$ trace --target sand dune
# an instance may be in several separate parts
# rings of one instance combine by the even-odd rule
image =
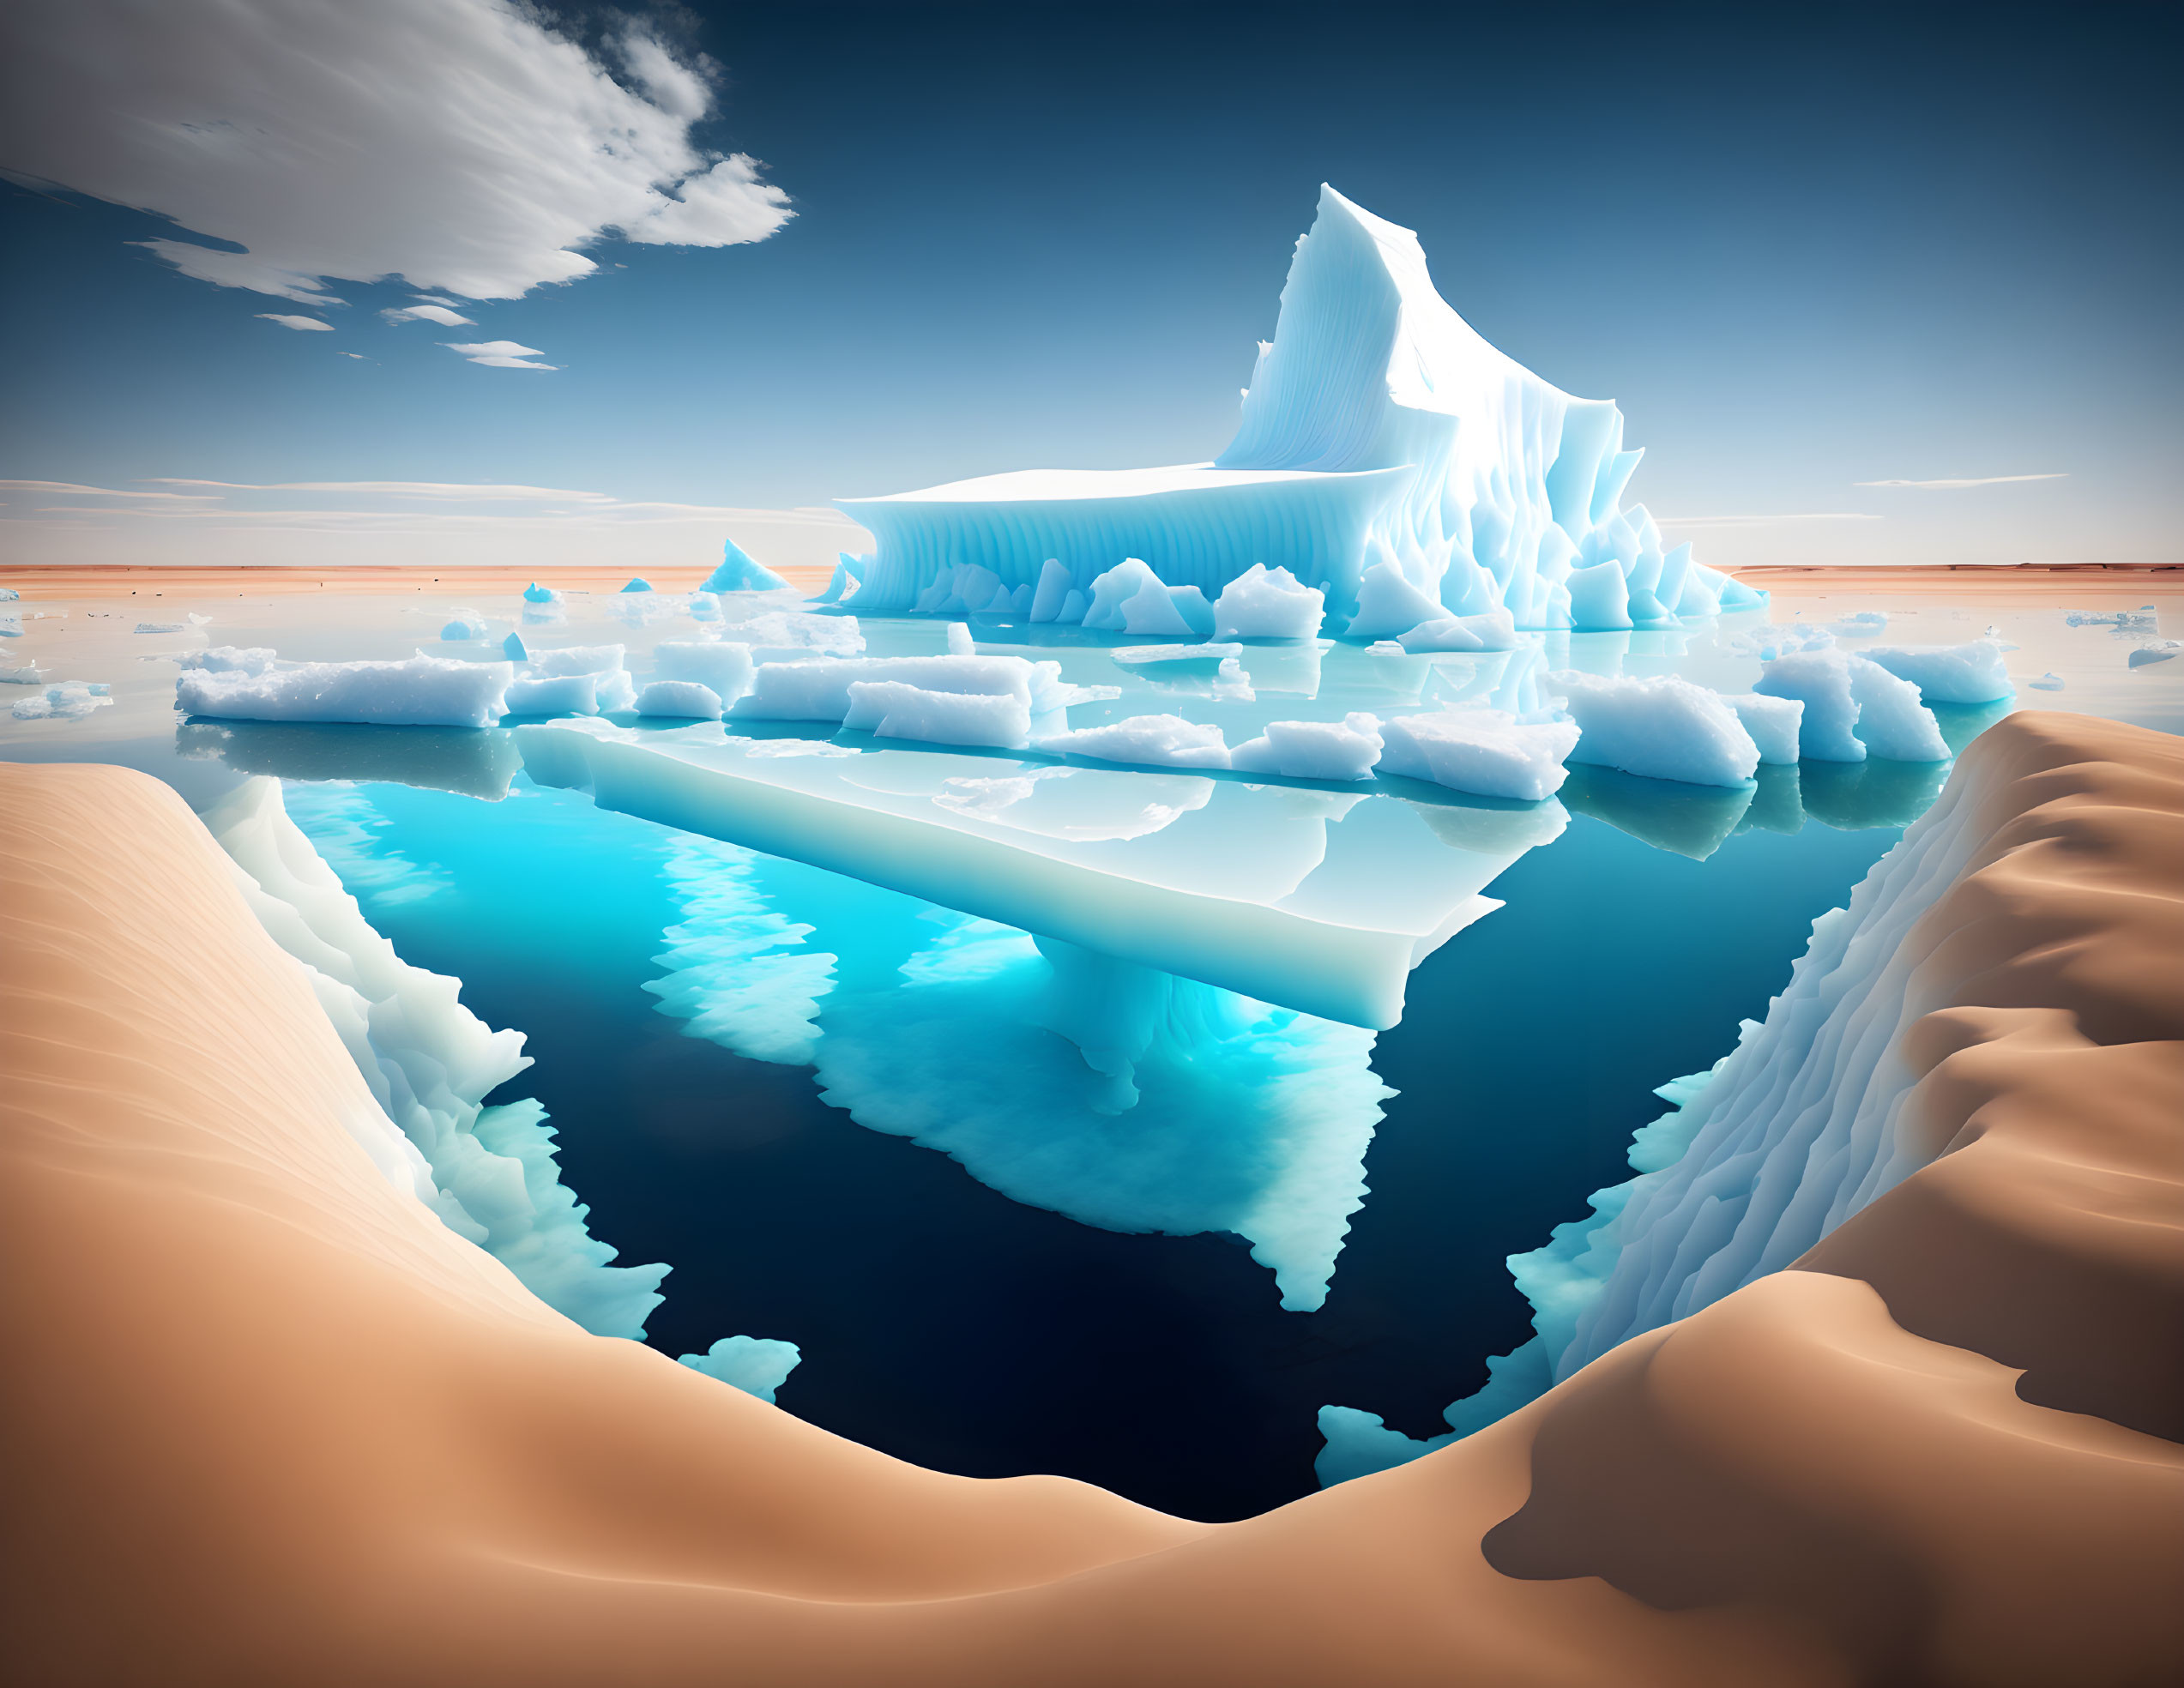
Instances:
[[[1988,732],[1952,776],[1975,782],[1989,841],[1913,934],[1945,1006],[1912,1028],[1918,1119],[1942,1154],[1783,1272],[1615,1350],[1512,1418],[1443,1452],[1233,1526],[1186,1523],[1059,1478],[980,1482],[922,1472],[832,1437],[634,1344],[584,1334],[380,1176],[350,1129],[373,1101],[297,969],[253,922],[217,846],[166,787],[115,768],[0,766],[0,1287],[8,1488],[4,1628],[12,1679],[43,1684],[2158,1684],[2184,1674],[2184,746],[2166,736],[2066,715],[2017,714]]]

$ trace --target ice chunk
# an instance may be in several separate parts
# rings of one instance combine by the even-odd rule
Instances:
[[[1151,766],[1226,768],[1231,765],[1229,752],[1219,726],[1196,724],[1169,714],[1137,715],[1119,722],[1053,735],[1041,740],[1038,748],[1051,753],[1072,755],[1113,763]]]
[[[2134,669],[2170,660],[2184,651],[2184,642],[2171,640],[2140,647],[2131,652],[2127,660],[2128,667]]]
[[[830,604],[841,602],[846,596],[852,595],[862,581],[866,559],[840,552],[837,562],[826,588],[817,595],[816,601]]]
[[[1566,777],[1563,764],[1578,741],[1579,728],[1572,722],[1523,723],[1499,709],[1464,708],[1401,717],[1382,722],[1379,771],[1430,781],[1478,795],[1535,801],[1552,796]]]
[[[504,706],[508,714],[528,716],[594,715],[600,712],[598,685],[600,676],[587,673],[546,676],[521,676],[510,681],[504,696]]]
[[[140,622],[136,624],[134,630],[138,635],[162,635],[184,631],[188,624],[184,622]],[[16,630],[20,632],[19,625]]]
[[[858,683],[896,682],[921,690],[1013,697],[1035,715],[1058,706],[1046,693],[1059,684],[1059,664],[1006,656],[948,656],[825,660],[765,664],[757,670],[751,691],[734,704],[732,712],[737,718],[841,721],[849,708],[849,686]]]
[[[0,637],[19,637],[23,635],[20,612],[0,612]]]
[[[1514,623],[1507,611],[1497,608],[1475,616],[1442,618],[1423,622],[1401,635],[1397,642],[1404,651],[1414,653],[1506,651],[1517,647]]]
[[[655,672],[663,679],[697,683],[709,688],[724,705],[743,696],[751,687],[755,667],[748,648],[740,642],[664,642],[656,646],[652,657]]]
[[[621,593],[650,593],[654,590],[649,582],[640,576],[633,576],[619,589]]]
[[[1793,698],[1754,694],[1723,696],[1722,701],[1734,710],[1758,751],[1761,764],[1795,765],[1800,759],[1800,728],[1805,706],[1801,701]]]
[[[754,660],[765,661],[781,656],[799,656],[814,653],[841,656],[854,655],[865,649],[865,640],[855,617],[794,612],[771,611],[741,617],[725,630],[752,650]]]
[[[713,593],[781,590],[787,587],[787,580],[750,557],[731,539],[724,542],[722,561],[703,583],[702,589]]]
[[[11,713],[16,720],[52,719],[71,720],[82,719],[100,708],[111,705],[113,701],[106,684],[72,681],[46,685],[41,690],[14,702]]]
[[[1629,630],[1633,624],[1629,607],[1629,587],[1622,564],[1612,557],[1594,565],[1572,570],[1565,582],[1569,598],[1570,623],[1573,630],[1582,631]]]
[[[1041,564],[1029,617],[1034,624],[1053,623],[1061,616],[1063,606],[1076,590],[1072,573],[1057,559],[1048,558]]]
[[[719,595],[699,590],[687,595],[688,612],[693,619],[701,622],[716,622],[724,618]]]
[[[1030,710],[1023,697],[1005,694],[935,690],[896,680],[849,682],[842,724],[846,729],[866,731],[882,738],[986,748],[1024,748],[1029,739]]]
[[[182,669],[220,672],[238,672],[252,675],[262,674],[277,660],[277,652],[270,648],[243,648],[220,646],[196,652],[183,654],[172,659]]]
[[[535,605],[557,604],[563,601],[562,595],[558,590],[543,586],[534,581],[528,585],[522,595],[525,602]]]
[[[1888,618],[1885,612],[1875,611],[1861,611],[1842,617],[1832,624],[1833,630],[1839,635],[1855,636],[1871,636],[1885,630],[1888,624]]]
[[[320,721],[484,727],[492,725],[504,713],[504,696],[515,675],[512,666],[504,662],[475,663],[420,654],[407,660],[308,663],[259,674],[189,672],[177,684],[177,705],[185,714],[226,719]]]
[[[1800,757],[1819,761],[1860,762],[1865,759],[1867,749],[1855,733],[1861,708],[1852,695],[1849,660],[1846,654],[1831,648],[1788,652],[1763,662],[1762,675],[1753,689],[1757,695],[1800,700],[1803,705],[1799,733]]]
[[[1923,702],[1977,704],[2008,699],[2014,694],[2002,660],[2003,645],[1991,638],[1961,644],[1866,648],[1860,654],[1918,687]]]
[[[626,648],[619,643],[589,647],[567,647],[535,652],[529,660],[532,676],[543,678],[590,674],[622,669]]]
[[[20,600],[20,591],[13,588],[0,586],[0,601],[15,601]]]
[[[529,660],[529,652],[519,633],[512,630],[503,642],[504,656],[513,662],[522,663]]]
[[[722,699],[709,687],[696,681],[673,680],[655,680],[646,685],[636,698],[636,713],[647,716],[720,720],[723,713]]]
[[[34,662],[19,666],[0,665],[0,684],[30,685],[43,684],[50,678],[50,671],[41,669]]]
[[[483,638],[488,636],[488,624],[481,614],[474,609],[458,608],[441,630],[440,637],[446,642],[461,642]]]
[[[1350,618],[1346,631],[1353,638],[1375,640],[1403,634],[1424,623],[1445,620],[1448,613],[1439,601],[1407,579],[1393,560],[1383,560],[1365,570],[1360,583],[1356,612]]]
[[[1848,658],[1852,695],[1858,708],[1856,733],[1873,755],[1890,760],[1916,763],[1946,761],[1952,756],[1933,714],[1922,706],[1919,687],[1861,656]]]
[[[1213,638],[1311,639],[1318,636],[1324,618],[1324,593],[1300,583],[1286,567],[1270,570],[1263,564],[1256,564],[1225,585],[1214,603]]]
[[[2050,671],[2027,683],[2030,688],[2048,691],[2059,691],[2066,688],[2063,678]]]
[[[969,656],[976,654],[975,645],[968,625],[959,621],[948,624],[946,636],[948,654],[954,655]]]
[[[1088,629],[1119,632],[1132,636],[1210,636],[1213,630],[1213,612],[1197,587],[1167,587],[1143,561],[1132,558],[1101,575],[1092,582],[1092,600],[1082,619]]]
[[[680,1355],[679,1363],[731,1385],[769,1403],[775,1402],[776,1391],[802,1359],[799,1346],[784,1341],[736,1335],[715,1341],[705,1354]]]
[[[1615,768],[1637,775],[1701,786],[1736,787],[1747,785],[1759,760],[1759,750],[1733,708],[1719,695],[1675,676],[1611,678],[1562,670],[1548,677],[1561,690],[1581,734],[1570,759]]]
[[[1348,713],[1342,722],[1294,721],[1269,723],[1262,736],[1234,747],[1228,764],[1234,770],[1271,774],[1288,778],[1350,782],[1369,779],[1382,754],[1383,740],[1379,719],[1369,713]]]

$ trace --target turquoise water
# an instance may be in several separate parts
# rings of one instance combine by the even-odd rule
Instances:
[[[281,778],[292,814],[407,962],[462,979],[464,1002],[490,1025],[522,1030],[537,1064],[494,1100],[536,1096],[558,1132],[563,1176],[623,1263],[671,1266],[647,1339],[671,1355],[701,1352],[728,1332],[795,1342],[804,1355],[777,1399],[812,1422],[920,1463],[977,1475],[1059,1471],[1190,1516],[1236,1518],[1312,1490],[1318,1409],[1345,1403],[1424,1437],[1532,1327],[1506,1265],[1624,1178],[1632,1133],[1663,1112],[1653,1087],[1712,1064],[1785,981],[1813,918],[1836,905],[1940,789],[1944,766],[1765,767],[1753,791],[1713,792],[1578,767],[1551,806],[1495,805],[1387,783],[1363,799],[1265,782],[1113,772],[1031,786],[1068,799],[1036,825],[1093,830],[1083,859],[1140,864],[1213,895],[1325,870],[1322,897],[1390,914],[1455,909],[1467,922],[1410,974],[1400,1020],[1379,1033],[1266,1004],[748,847],[634,817],[533,780],[510,732],[183,722],[171,709],[174,667],[118,625],[57,623],[25,636],[114,684],[115,704],[80,722],[0,723],[0,756],[118,761],[153,771],[202,805],[250,774]],[[1251,654],[1258,698],[1171,685],[1084,709],[1080,724],[1152,707],[1222,724],[1235,742],[1269,719],[1403,707],[1497,683],[1489,664],[1421,665],[1342,647]],[[2072,690],[2024,696],[2172,726],[2184,720],[2184,677],[2125,668],[2117,636],[2040,612],[1950,606],[1900,638],[1962,639],[1992,615]],[[377,602],[222,608],[217,638],[322,657],[401,654],[444,609]],[[856,787],[896,791],[957,778],[1015,804],[1013,763],[866,745],[780,729]],[[1753,666],[1727,624],[1686,640],[1591,635],[1552,660],[1747,684]],[[938,628],[869,622],[876,652],[935,648]],[[1071,679],[1118,679],[1101,649],[1065,648]],[[1959,748],[1993,711],[1942,712]],[[1459,907],[1475,884],[1500,907]]]

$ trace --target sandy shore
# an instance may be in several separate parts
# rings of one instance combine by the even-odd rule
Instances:
[[[379,1174],[344,1123],[373,1103],[303,977],[250,917],[226,856],[166,787],[112,767],[0,765],[0,1320],[5,1372],[4,1628],[18,1679],[41,1684],[812,1684],[1541,1685],[2149,1684],[2184,1676],[2184,1368],[2174,1335],[2184,1322],[2184,746],[2169,736],[2074,716],[2030,713],[1990,729],[1955,769],[1977,794],[1979,840],[1914,933],[1933,1007],[1902,1040],[1932,1160],[1786,1270],[1619,1348],[1502,1424],[1435,1455],[1229,1527],[1186,1523],[1057,1478],[979,1482],[925,1473],[840,1440],[635,1344],[587,1335]]]

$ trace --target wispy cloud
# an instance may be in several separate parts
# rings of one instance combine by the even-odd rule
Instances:
[[[418,305],[384,309],[381,314],[392,325],[411,321],[425,321],[443,327],[474,326],[476,320],[437,302],[427,302]]]
[[[1766,525],[1781,523],[1820,521],[1867,521],[1884,519],[1875,514],[1843,512],[1807,512],[1752,515],[1664,515],[1655,517],[1657,523],[1663,527],[1720,527]]]
[[[0,492],[24,492],[48,496],[94,497],[123,499],[146,499],[182,502],[213,502],[210,495],[191,494],[112,489],[81,484],[37,479],[0,479]]]
[[[484,500],[506,502],[616,501],[608,495],[592,491],[540,487],[518,484],[444,483],[414,481],[323,481],[279,483],[233,483],[217,480],[177,478],[151,478],[147,485],[207,487],[234,491],[321,493],[382,496],[434,500]],[[0,486],[19,485],[59,488],[60,483],[0,483]],[[123,496],[153,497],[173,496],[162,494],[137,494]]]
[[[640,23],[595,50],[556,29],[544,9],[499,0],[252,0],[247,4],[143,4],[141,0],[69,0],[63,4],[0,6],[0,152],[15,175],[165,216],[214,244],[164,238],[138,243],[196,279],[315,305],[334,303],[325,280],[404,278],[415,289],[473,298],[509,298],[586,275],[598,266],[582,250],[613,231],[629,242],[716,247],[766,239],[794,214],[754,159],[701,147],[691,129],[715,112],[717,67],[670,49]]]
[[[333,325],[315,318],[277,313],[256,313],[260,320],[265,320],[290,329],[303,331],[333,331]]]
[[[560,367],[534,360],[542,355],[539,349],[528,347],[511,341],[501,340],[474,343],[441,342],[473,363],[489,367],[551,371]]]
[[[2067,478],[2067,472],[2060,473],[2008,475],[1974,478],[1922,479],[1895,479],[1852,483],[1858,487],[1909,488],[1932,490],[1955,490],[2001,484],[2038,481]]]

